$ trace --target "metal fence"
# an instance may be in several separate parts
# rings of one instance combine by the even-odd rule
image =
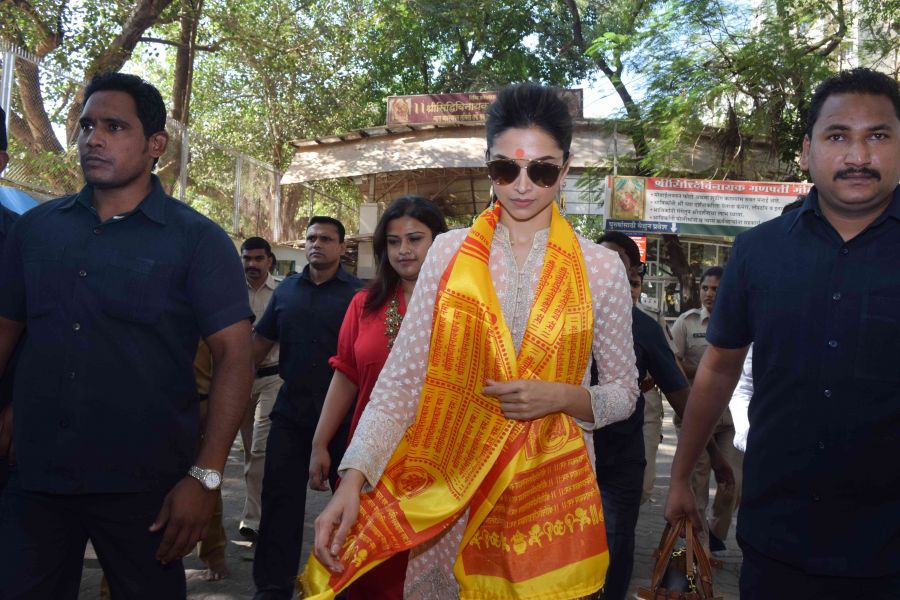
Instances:
[[[83,186],[76,146],[78,108],[72,108],[85,82],[37,61],[31,54],[0,42],[0,105],[6,113],[9,142],[10,163],[2,178],[2,184],[20,187],[41,200],[76,192]],[[257,235],[273,241],[281,241],[283,230],[288,230],[281,221],[281,172],[271,165],[225,147],[170,118],[166,121],[170,138],[166,153],[161,158],[156,170],[167,192],[203,213],[233,235],[242,238]]]

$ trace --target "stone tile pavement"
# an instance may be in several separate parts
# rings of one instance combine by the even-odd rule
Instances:
[[[252,572],[252,547],[236,533],[243,505],[242,454],[239,441],[236,441],[226,466],[223,494],[226,530],[230,541],[225,555],[232,575],[224,581],[210,582],[202,580],[203,565],[194,554],[184,559],[189,600],[251,600],[253,595]],[[659,449],[655,489],[650,501],[642,506],[637,528],[634,576],[631,583],[630,598],[642,584],[647,585],[653,561],[652,553],[659,541],[664,525],[663,510],[676,439],[669,413],[663,431],[664,439]],[[732,527],[726,542],[728,549],[716,556],[723,562],[723,568],[715,572],[716,592],[727,600],[738,600],[737,584],[741,558]],[[92,549],[88,547],[85,558],[80,600],[99,600],[100,566]],[[308,495],[304,539],[303,564],[310,551],[313,537],[312,521],[328,501],[330,494],[310,491]]]

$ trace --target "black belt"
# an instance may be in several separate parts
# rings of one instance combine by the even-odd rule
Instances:
[[[266,367],[258,368],[256,372],[256,378],[261,378],[279,374],[279,365],[273,365]]]

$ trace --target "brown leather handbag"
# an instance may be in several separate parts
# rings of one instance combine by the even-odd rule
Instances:
[[[674,528],[668,523],[662,535],[659,547],[655,552],[656,561],[651,577],[651,584],[649,588],[641,587],[637,596],[642,600],[722,600],[722,596],[715,596],[713,589],[712,567],[708,553],[698,541],[692,525],[688,519],[681,519]],[[675,549],[675,544],[683,532],[686,544],[683,548]]]

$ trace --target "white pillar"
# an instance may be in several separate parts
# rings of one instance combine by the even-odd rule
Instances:
[[[362,279],[370,279],[374,278],[376,271],[375,257],[374,253],[373,242],[369,239],[360,241],[358,248],[357,271],[357,276]],[[361,203],[359,211],[359,234],[362,236],[373,234],[377,225],[379,217],[379,207],[377,203]]]

